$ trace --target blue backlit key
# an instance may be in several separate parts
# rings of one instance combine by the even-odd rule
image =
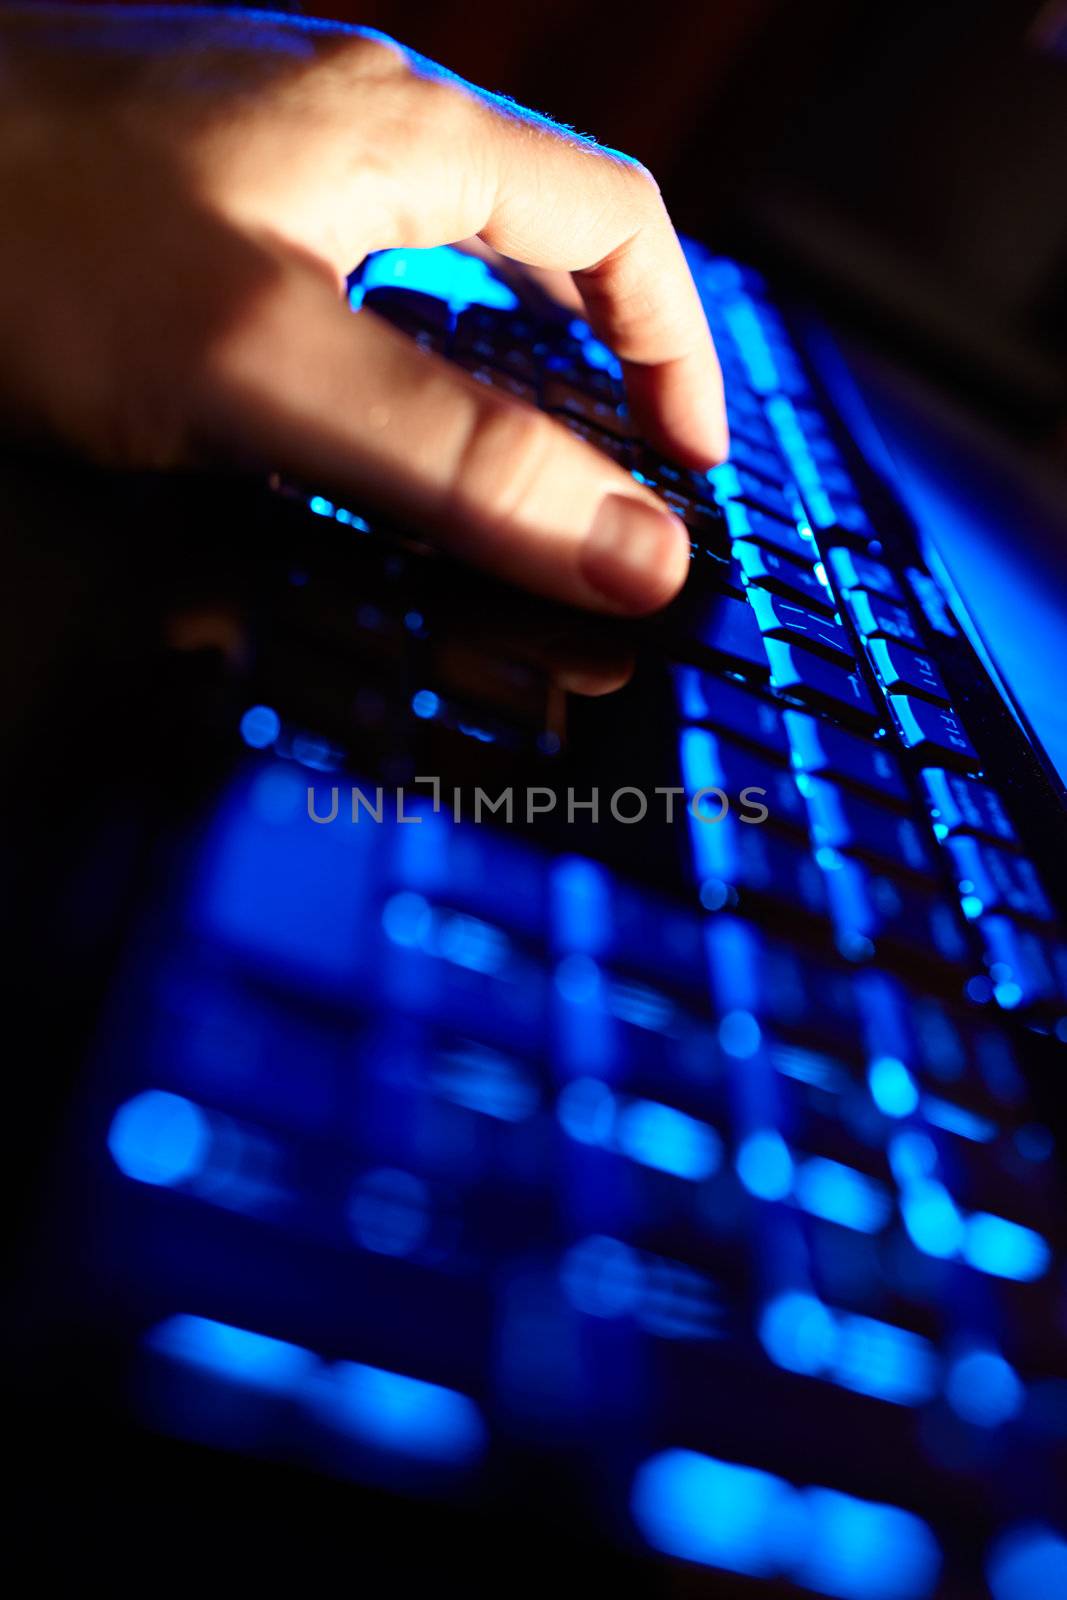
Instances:
[[[899,640],[915,649],[923,649],[923,642],[910,614],[906,608],[881,595],[863,590],[846,590],[845,602],[858,632],[866,638],[879,637]]]
[[[836,610],[834,599],[828,588],[820,582],[812,565],[799,563],[770,548],[763,548],[749,540],[738,540],[734,546],[734,554],[749,583],[807,605],[810,610],[830,614]]]
[[[724,594],[709,594],[698,598],[692,616],[692,625],[687,624],[690,640],[697,648],[754,677],[767,678],[768,666],[763,641],[754,613],[745,600]],[[687,601],[688,595],[684,590],[681,599]]]
[[[705,789],[717,789],[726,794],[731,803],[742,802],[765,807],[773,823],[807,832],[807,813],[792,772],[773,765],[762,756],[702,728],[689,727],[682,732],[680,744],[681,764],[687,791],[690,798]],[[703,814],[715,815],[716,803],[712,800]],[[763,823],[748,823],[744,826],[763,826]],[[702,829],[712,825],[700,823]]]
[[[936,665],[930,657],[884,637],[867,640],[867,653],[880,683],[888,694],[906,693],[946,705],[950,703],[950,695]]]
[[[1034,930],[1023,926],[1006,916],[990,915],[979,919],[977,926],[983,940],[985,959],[997,1003],[1009,1011],[1063,999],[1063,991],[1052,945]]]
[[[786,764],[791,753],[780,711],[775,706],[728,680],[713,677],[690,665],[674,668],[676,693],[681,717],[687,722],[704,723],[741,740],[755,744]]]
[[[815,915],[825,911],[826,893],[823,878],[809,852],[764,824],[745,824],[732,814],[719,823],[702,823],[690,817],[690,835],[702,904],[713,912],[734,904],[738,892],[791,905]]]
[[[803,703],[848,715],[867,727],[878,722],[878,713],[858,671],[848,671],[804,649],[767,637],[763,641],[770,665],[772,682],[777,688],[788,692]]]
[[[780,456],[772,444],[757,444],[742,435],[731,435],[729,458],[731,463],[763,478],[773,484],[780,485],[785,481],[787,474]]]
[[[854,659],[848,636],[841,626],[828,618],[792,601],[754,586],[749,593],[749,599],[761,630],[765,635],[803,645],[842,664],[851,665]]]
[[[887,701],[899,734],[906,748],[919,754],[926,759],[941,762],[949,761],[972,769],[980,766],[979,756],[954,710],[905,694],[893,694]]]
[[[965,960],[968,947],[954,911],[943,899],[931,896],[922,889],[874,873],[856,861],[842,857],[826,875],[827,889],[839,947],[848,959],[862,959],[874,952],[869,947],[887,945],[900,949],[917,959],[957,963]]]
[[[885,801],[909,806],[910,796],[898,764],[885,744],[870,742],[820,719],[792,710],[785,712],[784,719],[791,746],[794,765],[804,772],[828,777],[871,792]]]
[[[744,468],[728,462],[710,472],[709,477],[721,502],[737,500],[777,517],[786,522],[794,522],[796,507],[792,497],[781,484],[769,482]]]
[[[750,541],[756,544],[769,547],[800,562],[810,564],[818,558],[818,551],[811,537],[801,533],[793,520],[784,521],[739,502],[731,501],[725,505],[727,523],[732,539]]]
[[[1001,844],[1016,845],[1018,841],[1014,827],[1006,813],[1000,796],[986,784],[940,768],[926,768],[920,774],[928,801],[936,835],[941,838],[960,833],[977,835]]]
[[[1055,915],[1032,863],[1025,857],[965,835],[958,835],[947,840],[947,850],[952,860],[964,908],[971,917],[987,912],[1011,914],[1039,921],[1053,921]]]
[[[866,555],[841,547],[836,547],[826,550],[826,560],[841,589],[865,589],[884,595],[891,599],[903,602],[904,596],[898,580],[885,564]]]
[[[545,380],[542,390],[542,405],[547,411],[565,413],[622,438],[629,438],[633,434],[630,419],[625,406],[611,398],[607,398],[588,393],[556,378],[550,377]]]
[[[801,785],[807,801],[815,844],[867,858],[883,865],[927,877],[936,877],[937,871],[932,854],[915,823],[867,800],[851,794],[822,778],[802,778]]]

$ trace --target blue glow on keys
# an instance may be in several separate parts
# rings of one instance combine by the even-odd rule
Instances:
[[[1056,1600],[1067,1593],[1067,1539],[1042,1525],[1035,1523],[1016,1527],[1001,1537],[992,1548],[987,1562],[986,1573],[993,1600]]]
[[[643,1537],[656,1549],[702,1565],[756,1577],[786,1576],[807,1587],[843,1600],[924,1600],[934,1593],[941,1557],[931,1530],[918,1516],[892,1506],[866,1501],[826,1488],[797,1489],[772,1473],[675,1448],[648,1459],[636,1472],[631,1497],[632,1514]]]
[[[1032,1229],[992,1214],[978,1212],[968,1218],[962,1245],[964,1258],[973,1268],[993,1276],[1020,1281],[1029,1281],[1042,1277],[1050,1262],[1050,1250],[1044,1239]]]
[[[444,1464],[461,1465],[477,1460],[485,1450],[486,1429],[474,1401],[451,1389],[408,1376],[354,1362],[338,1362],[332,1369],[329,1383],[319,1388],[320,1414],[331,1425],[380,1450]]]
[[[717,1133],[705,1124],[680,1111],[655,1102],[638,1100],[629,1103],[616,1120],[615,1140],[620,1151],[639,1163],[690,1181],[700,1181],[712,1175],[721,1163],[722,1144]]]
[[[757,1198],[769,1201],[785,1200],[792,1188],[794,1170],[792,1157],[782,1136],[775,1130],[765,1129],[753,1133],[744,1140],[738,1150],[735,1163],[738,1176],[744,1187]]]
[[[889,1197],[879,1183],[855,1169],[829,1158],[811,1157],[802,1163],[796,1176],[795,1195],[798,1204],[810,1214],[863,1233],[876,1233],[888,1220],[892,1209]]]
[[[210,1141],[208,1121],[198,1107],[183,1097],[161,1090],[146,1090],[125,1103],[114,1115],[107,1138],[111,1155],[122,1172],[140,1182],[158,1186],[173,1187],[195,1176],[201,1171]]]
[[[996,1428],[1018,1413],[1025,1394],[1013,1367],[994,1350],[974,1349],[960,1356],[952,1363],[946,1378],[946,1395],[950,1404],[961,1418],[983,1428]]]
[[[906,1229],[915,1246],[922,1252],[935,1258],[946,1259],[956,1255],[962,1243],[964,1234],[963,1220],[951,1197],[942,1184],[933,1179],[923,1179],[909,1184],[901,1199],[901,1210]]]
[[[838,1338],[836,1323],[827,1307],[813,1295],[803,1292],[789,1292],[769,1302],[760,1319],[759,1336],[766,1353],[775,1364],[785,1370],[809,1376],[824,1372],[834,1359]]]
[[[909,1116],[917,1109],[919,1102],[919,1093],[911,1074],[901,1061],[893,1057],[885,1056],[872,1061],[868,1070],[868,1080],[872,1096],[879,1109],[887,1116],[898,1118]]]
[[[201,1369],[229,1381],[279,1393],[291,1393],[299,1389],[312,1378],[318,1366],[317,1359],[306,1349],[288,1342],[200,1316],[179,1314],[154,1327],[147,1339],[150,1348],[186,1365]]]
[[[241,718],[240,727],[241,737],[248,746],[256,750],[269,748],[279,737],[281,730],[281,723],[276,711],[264,705],[257,705],[248,709]]]

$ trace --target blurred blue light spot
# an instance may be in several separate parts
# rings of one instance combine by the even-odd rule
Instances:
[[[643,1278],[640,1256],[621,1241],[602,1235],[594,1235],[579,1242],[568,1250],[561,1265],[561,1284],[567,1296],[580,1311],[603,1318],[614,1318],[633,1310],[640,1300]]]
[[[305,1384],[318,1366],[317,1358],[304,1348],[281,1340],[200,1316],[178,1314],[153,1328],[146,1339],[149,1347],[167,1356],[231,1381],[279,1393],[291,1393]]]
[[[601,972],[596,962],[588,955],[575,953],[564,957],[558,964],[555,971],[555,984],[560,995],[570,1003],[580,1005],[589,1004],[599,996],[601,985]]]
[[[912,1241],[921,1252],[936,1258],[946,1259],[957,1253],[963,1243],[963,1221],[951,1197],[942,1184],[933,1179],[922,1179],[909,1184],[901,1199],[901,1210],[906,1229]]]
[[[578,1142],[594,1145],[605,1144],[610,1140],[615,1120],[615,1099],[609,1087],[599,1080],[584,1076],[565,1086],[560,1095],[557,1110],[558,1119],[567,1133]]]
[[[811,1214],[848,1228],[867,1233],[876,1232],[889,1218],[891,1207],[889,1198],[878,1183],[861,1172],[829,1158],[813,1157],[805,1161],[798,1170],[795,1191],[798,1204]]]
[[[1019,1412],[1024,1396],[1023,1388],[1014,1370],[1004,1358],[992,1350],[976,1349],[959,1356],[950,1366],[946,1380],[946,1394],[950,1404],[960,1417],[981,1427],[996,1428]]]
[[[780,1478],[754,1468],[723,1462],[686,1450],[672,1448],[648,1459],[636,1472],[631,1497],[631,1510],[640,1532],[653,1547],[668,1554],[716,1568],[758,1576],[770,1575],[780,1567],[782,1537],[791,1528],[794,1493]]]
[[[553,911],[559,942],[571,949],[597,954],[607,942],[611,932],[611,883],[604,868],[582,857],[572,856],[560,859],[555,865],[552,874]]]
[[[310,510],[317,515],[329,517],[333,515],[334,511],[333,503],[321,496],[312,496],[308,502]]]
[[[860,1315],[844,1315],[838,1318],[839,1345],[831,1374],[836,1382],[855,1391],[896,1404],[911,1405],[930,1399],[935,1389],[938,1369],[934,1349],[925,1338],[893,1324]]]
[[[480,1413],[472,1399],[448,1388],[408,1376],[352,1362],[340,1362],[333,1367],[329,1384],[321,1388],[325,1417],[331,1425],[356,1436],[362,1442],[381,1450],[446,1464],[464,1464],[476,1460],[484,1450],[487,1433]]]
[[[931,1095],[922,1097],[922,1114],[929,1123],[973,1142],[986,1143],[995,1138],[996,1126],[990,1120],[965,1108]]]
[[[1018,1281],[1030,1281],[1042,1276],[1050,1261],[1050,1250],[1044,1239],[1032,1229],[992,1214],[979,1212],[968,1217],[963,1243],[963,1255],[971,1266],[990,1275]]]
[[[940,1567],[940,1550],[930,1529],[919,1517],[893,1506],[869,1502],[826,1488],[809,1488],[800,1495],[808,1519],[804,1558],[793,1571],[797,1581],[818,1592],[845,1600],[923,1600],[935,1591]]]
[[[720,1046],[725,1053],[734,1059],[747,1059],[755,1055],[761,1041],[761,1030],[758,1022],[752,1014],[743,1010],[735,1010],[726,1014],[719,1023],[718,1038]]]
[[[937,1165],[937,1153],[933,1142],[927,1134],[914,1130],[905,1130],[893,1135],[888,1144],[888,1158],[893,1175],[902,1187],[933,1175]]]
[[[264,705],[257,705],[248,709],[241,718],[240,725],[241,737],[248,746],[255,749],[265,749],[273,744],[281,732],[281,723],[276,711]]]
[[[837,1329],[832,1314],[818,1299],[807,1293],[794,1291],[782,1295],[768,1302],[760,1319],[759,1337],[767,1354],[775,1364],[786,1370],[811,1376],[822,1372],[833,1362],[837,1345]]]
[[[430,1078],[435,1090],[455,1103],[503,1121],[517,1122],[531,1115],[537,1109],[539,1098],[537,1084],[524,1067],[510,1058],[476,1044],[470,1043],[441,1054],[431,1067]]]
[[[425,1184],[413,1174],[398,1169],[380,1168],[362,1175],[357,1182],[349,1204],[348,1214],[353,1233],[359,1243],[372,1252],[399,1257],[410,1255],[426,1237],[429,1221],[429,1195]]]
[[[435,943],[435,952],[451,963],[469,970],[494,975],[504,967],[510,953],[510,941],[501,929],[476,917],[461,913],[451,913],[441,919]]]
[[[919,1094],[913,1078],[903,1063],[896,1058],[887,1056],[878,1058],[871,1062],[868,1071],[868,1082],[874,1102],[884,1114],[896,1118],[906,1117],[916,1110],[919,1103]]]
[[[460,310],[473,303],[503,309],[514,309],[518,304],[518,297],[503,281],[495,276],[485,261],[449,246],[427,248],[397,248],[376,252],[367,259],[362,276],[363,292],[380,287],[400,287],[427,294],[445,301],[455,310]]]
[[[1048,1160],[1054,1152],[1054,1141],[1051,1132],[1046,1128],[1038,1124],[1027,1124],[1017,1130],[1014,1136],[1014,1143],[1017,1150],[1024,1159],[1038,1163]]]
[[[108,1148],[118,1167],[128,1176],[142,1182],[159,1186],[173,1186],[189,1179],[201,1170],[210,1140],[208,1121],[201,1110],[187,1099],[165,1091],[147,1090],[137,1095],[120,1107],[113,1118],[107,1138]]]
[[[421,689],[414,694],[411,701],[411,707],[416,717],[425,720],[429,720],[435,717],[440,709],[440,699],[433,691],[426,689]]]
[[[994,1600],[1061,1600],[1067,1592],[1067,1539],[1038,1523],[1014,1528],[998,1539],[991,1550],[987,1561],[986,1574]]]
[[[430,905],[422,896],[410,891],[402,891],[389,898],[382,910],[382,925],[387,936],[393,943],[406,948],[414,948],[424,943],[432,930],[433,915]]]
[[[782,1200],[790,1193],[793,1179],[793,1161],[788,1147],[780,1134],[773,1130],[761,1130],[745,1138],[738,1150],[735,1162],[737,1174],[744,1187],[758,1198],[769,1201]]]
[[[684,1113],[657,1102],[636,1100],[629,1103],[617,1118],[615,1135],[618,1148],[632,1159],[646,1166],[692,1181],[699,1181],[711,1175],[718,1167],[721,1157],[721,1141],[717,1133],[705,1124]]]

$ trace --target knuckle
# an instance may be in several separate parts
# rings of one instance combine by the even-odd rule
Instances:
[[[462,514],[475,510],[478,514],[500,524],[516,521],[558,443],[556,426],[544,415],[520,403],[497,401],[484,404],[477,409],[458,461],[453,486],[455,509]]]

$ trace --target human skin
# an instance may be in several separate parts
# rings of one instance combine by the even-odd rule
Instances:
[[[683,583],[689,562],[686,531],[649,489],[551,419],[422,351],[368,310],[351,315],[344,280],[370,250],[473,240],[535,270],[570,274],[594,330],[622,360],[629,404],[645,437],[683,464],[702,470],[724,457],[727,441],[720,372],[699,300],[657,185],[640,164],[476,88],[375,32],[271,14],[166,8],[36,6],[0,12],[0,421],[8,430],[47,439],[108,465],[158,468],[221,465],[277,472],[397,514],[458,555],[545,595],[602,611],[642,613],[664,604]]]

